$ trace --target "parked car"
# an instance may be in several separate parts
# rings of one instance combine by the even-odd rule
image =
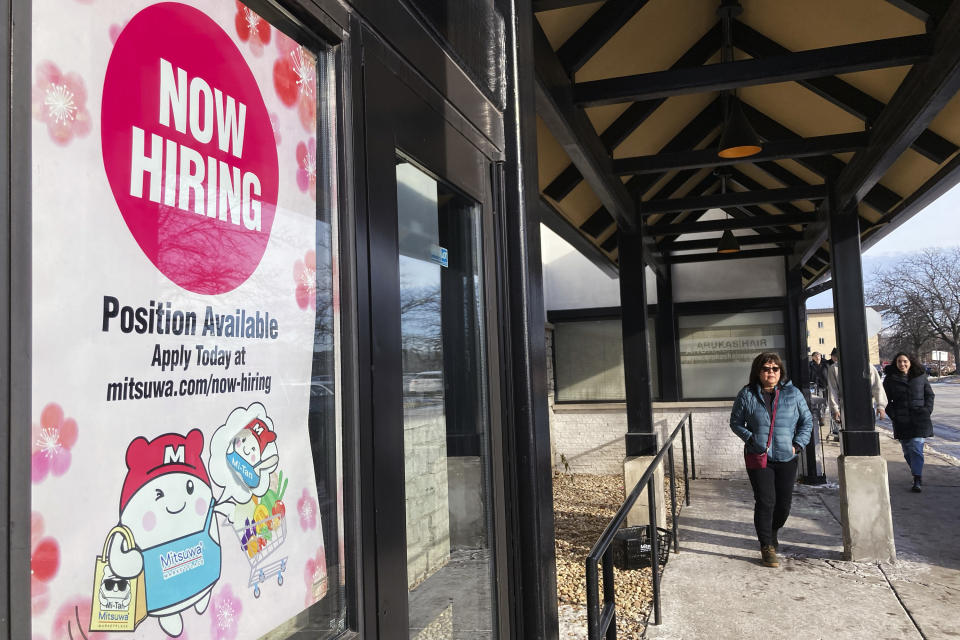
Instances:
[[[443,375],[442,371],[425,371],[416,374],[409,379],[407,389],[408,394],[421,396],[430,395],[441,394],[443,390]]]

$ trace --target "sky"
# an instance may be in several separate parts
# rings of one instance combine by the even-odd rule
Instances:
[[[960,246],[960,185],[957,185],[930,205],[916,214],[912,218],[890,233],[863,254],[863,266],[865,283],[869,282],[870,275],[879,266],[904,253],[912,253],[929,247],[953,247]],[[833,307],[832,291],[827,291],[807,299],[807,309]]]

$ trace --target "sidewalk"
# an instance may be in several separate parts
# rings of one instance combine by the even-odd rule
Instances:
[[[843,562],[838,489],[834,483],[821,488],[797,485],[791,516],[780,535],[780,569],[762,566],[752,521],[753,499],[748,481],[699,480],[691,483],[692,505],[683,509],[680,520],[681,553],[672,555],[662,576],[662,625],[654,626],[652,615],[644,637],[667,639],[783,638],[814,639],[868,638],[872,640],[960,637],[960,466],[943,458],[927,454],[922,495],[908,492],[911,478],[897,442],[881,430],[881,450],[887,462],[898,560],[895,565]],[[835,481],[838,444],[826,444],[828,478]]]

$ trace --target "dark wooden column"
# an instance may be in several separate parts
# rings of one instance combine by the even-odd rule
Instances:
[[[660,389],[660,399],[665,402],[675,402],[681,400],[681,392],[679,362],[679,352],[677,339],[676,318],[672,293],[672,270],[668,264],[664,275],[657,275],[657,287],[656,346],[658,357]]]
[[[844,427],[842,433],[844,456],[871,456],[880,454],[879,437],[874,425],[870,386],[869,366],[861,258],[859,219],[856,206],[840,211],[833,210],[835,199],[831,199],[829,216],[829,236],[832,260],[834,311],[840,360]]]
[[[647,342],[647,308],[645,290],[645,267],[641,231],[620,230],[619,237],[620,294],[622,315],[623,354],[628,426],[626,438],[626,456],[638,456],[655,455],[658,448],[657,437],[653,427],[649,360]]]
[[[809,375],[806,363],[806,339],[805,312],[802,287],[802,277],[799,269],[787,270],[786,277],[787,290],[785,299],[784,318],[784,326],[786,342],[787,362],[788,375],[794,385],[802,391],[806,389]]]
[[[534,98],[533,29],[536,21],[529,0],[498,1],[506,25],[507,108],[505,112],[506,161],[502,175],[503,183],[495,185],[494,194],[502,193],[503,224],[499,240],[503,256],[498,268],[503,296],[496,301],[501,308],[503,382],[504,474],[506,517],[503,526],[511,545],[506,562],[497,554],[505,578],[510,584],[510,602],[500,602],[500,615],[511,617],[511,636],[536,640],[556,640],[558,636],[557,598],[550,429],[547,402],[546,361],[539,217],[535,204],[539,196],[537,181],[536,114]]]
[[[809,371],[807,351],[807,336],[805,302],[802,284],[802,274],[799,267],[787,271],[786,278],[787,290],[786,303],[784,311],[785,331],[787,337],[788,371],[793,384],[799,388],[809,403],[810,399],[809,382]],[[802,470],[806,482],[811,483],[819,480],[816,457],[816,445],[818,438],[819,423],[814,417],[814,426],[810,441],[805,450],[806,467]]]

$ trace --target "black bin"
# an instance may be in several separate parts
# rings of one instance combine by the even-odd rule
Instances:
[[[617,568],[631,570],[650,566],[650,526],[637,526],[635,527],[625,527],[618,530],[611,545],[614,564]],[[661,566],[666,564],[669,556],[672,537],[670,530],[657,527],[658,558]]]

